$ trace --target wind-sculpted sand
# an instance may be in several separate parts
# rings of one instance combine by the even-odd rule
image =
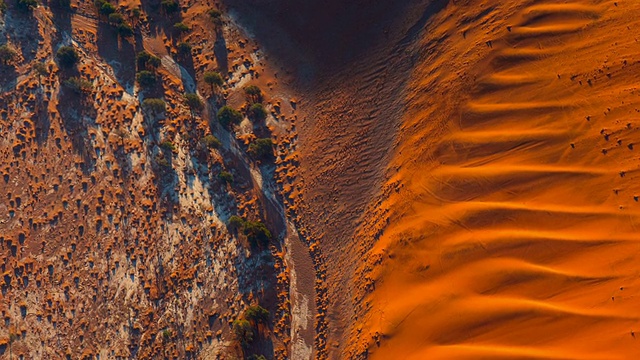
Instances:
[[[378,210],[360,229],[355,239],[376,239],[355,279],[362,292],[360,316],[352,329],[348,356],[367,355],[373,359],[509,359],[632,359],[640,350],[636,332],[640,331],[640,232],[640,185],[638,179],[640,128],[640,3],[636,1],[469,1],[452,1],[426,24],[422,39],[414,47],[422,55],[406,92],[406,107]]]

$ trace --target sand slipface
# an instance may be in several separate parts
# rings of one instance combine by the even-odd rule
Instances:
[[[453,1],[429,21],[414,48],[422,58],[411,75],[399,137],[382,192],[383,200],[358,232],[362,239],[379,237],[367,254],[355,282],[360,290],[356,303],[363,307],[354,323],[346,354],[377,359],[478,359],[527,358],[534,359],[628,359],[637,356],[638,304],[638,226],[639,216],[637,169],[640,164],[635,143],[640,139],[639,106],[640,62],[638,38],[640,3],[632,1],[513,1]]]

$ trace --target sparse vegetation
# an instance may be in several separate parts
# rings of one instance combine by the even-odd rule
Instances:
[[[262,222],[258,221],[245,221],[243,225],[244,230],[244,234],[246,235],[249,242],[253,247],[260,246],[267,246],[272,236],[270,232],[267,228]]]
[[[140,51],[136,56],[136,62],[138,70],[144,70],[157,69],[161,64],[161,59],[145,51]]]
[[[213,148],[218,149],[221,145],[221,143],[219,139],[212,135],[208,135],[204,137],[203,137],[201,141],[207,148]]]
[[[211,19],[220,19],[222,15],[222,13],[217,9],[211,9],[207,11],[207,13]]]
[[[116,9],[114,5],[105,0],[95,0],[94,3],[95,7],[97,8],[100,15],[109,17],[108,16],[116,12]]]
[[[49,71],[48,66],[41,62],[37,62],[33,65],[33,69],[36,73],[40,82],[40,80],[41,77],[50,75],[49,74]]]
[[[133,28],[128,24],[126,23],[122,23],[117,26],[117,31],[119,36],[123,38],[127,38],[133,36],[134,32]]]
[[[241,113],[234,109],[228,106],[224,106],[218,111],[217,116],[220,123],[223,127],[227,128],[232,125],[239,125],[242,121],[243,117]]]
[[[124,17],[119,13],[115,13],[115,12],[108,15],[108,22],[112,24],[122,24],[124,21]]]
[[[228,225],[231,229],[235,230],[239,230],[240,229],[244,226],[245,220],[239,216],[235,215],[234,215],[230,217],[228,221]]]
[[[16,51],[10,46],[6,44],[5,44],[1,46],[0,47],[0,61],[3,65],[7,65],[11,63],[17,56],[18,55]]]
[[[232,174],[228,172],[224,171],[221,171],[219,175],[220,180],[227,184],[231,184],[234,182],[234,178]]]
[[[161,148],[166,151],[173,151],[176,149],[174,144],[169,140],[164,140],[159,144],[160,148]]]
[[[193,112],[201,111],[204,105],[200,98],[197,94],[193,93],[188,93],[184,95],[184,98],[187,104]]]
[[[248,153],[253,157],[259,159],[263,159],[269,157],[273,155],[273,141],[269,138],[261,138],[263,139],[258,139],[251,144],[248,149]]]
[[[59,48],[56,54],[56,58],[60,67],[66,68],[70,68],[74,66],[78,62],[79,58],[77,51],[73,47],[69,46],[63,46]]]
[[[77,77],[71,77],[64,82],[65,87],[69,88],[69,89],[78,94],[86,93],[91,91],[93,87],[92,83],[84,79]]]
[[[141,87],[147,89],[151,88],[155,85],[157,81],[155,73],[152,72],[147,70],[142,70],[136,74],[136,80]]]
[[[269,113],[267,111],[261,103],[254,103],[249,109],[249,116],[252,120],[257,121],[264,121]]]
[[[251,325],[248,320],[242,319],[238,319],[233,321],[232,326],[234,334],[236,338],[240,343],[243,347],[247,347],[253,340],[254,333]]]
[[[211,71],[209,72],[205,72],[203,78],[205,82],[206,83],[210,85],[211,87],[212,92],[215,92],[215,88],[220,87],[224,84],[224,79],[220,73]]]
[[[142,106],[144,110],[152,113],[152,114],[157,116],[157,115],[162,113],[165,112],[166,108],[166,104],[162,99],[154,98],[147,98],[142,102]]]
[[[269,311],[259,305],[253,305],[248,308],[245,312],[245,318],[255,324],[262,323],[266,324],[268,321],[270,316]]]
[[[177,46],[178,54],[185,56],[191,54],[192,46],[189,42],[180,42]]]
[[[7,6],[6,2],[4,0],[0,0],[0,13],[4,14],[6,11],[8,7]]]
[[[258,86],[254,85],[250,85],[244,89],[247,100],[251,103],[257,103],[262,102],[263,95],[261,90]]]
[[[177,22],[179,23],[175,23],[173,27],[176,32],[178,32],[178,34],[182,34],[187,32],[190,30],[189,26],[181,22]]]
[[[161,3],[162,8],[166,14],[172,14],[178,11],[179,9],[179,4],[177,1],[173,0],[162,0]]]

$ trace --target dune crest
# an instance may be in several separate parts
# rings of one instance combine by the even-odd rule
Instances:
[[[374,239],[355,280],[359,290],[355,300],[358,316],[350,331],[349,357],[368,356],[373,359],[410,358],[628,359],[637,356],[636,332],[640,331],[638,261],[640,216],[637,141],[640,128],[638,117],[640,3],[632,1],[453,1],[428,22],[414,50],[421,54],[420,66],[412,73],[405,100],[407,105],[380,202],[357,233],[360,239]]]

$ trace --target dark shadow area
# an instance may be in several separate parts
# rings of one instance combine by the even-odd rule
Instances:
[[[216,31],[216,39],[214,45],[214,54],[218,68],[217,67],[218,72],[222,74],[226,74],[229,72],[228,57],[228,53],[226,39],[224,38],[224,34],[220,31]]]
[[[11,41],[21,52],[25,62],[30,62],[35,58],[39,44],[43,40],[38,29],[38,23],[32,11],[25,12],[17,9],[12,9],[4,16],[5,24],[5,32],[12,35]]]
[[[50,116],[48,110],[48,99],[45,99],[43,92],[40,88],[36,93],[35,111],[32,119],[34,123],[35,127],[35,132],[36,140],[39,144],[43,144],[48,139],[49,133],[51,127],[50,120]]]
[[[413,26],[422,27],[431,14],[446,5],[449,0],[361,0],[348,2],[336,0],[323,1],[313,0],[283,0],[279,1],[249,0],[223,0],[236,15],[240,23],[251,31],[270,54],[277,58],[278,62],[293,67],[298,79],[311,80],[320,73],[332,71],[353,61],[360,60],[373,52],[381,45],[387,45],[409,35]]]
[[[100,22],[98,26],[98,40],[97,42],[99,55],[112,67],[116,76],[118,82],[126,89],[133,86],[135,79],[135,51],[133,46],[129,40],[119,37],[117,31],[116,27],[104,22]]]
[[[2,91],[7,91],[15,89],[17,82],[18,74],[14,66],[10,65],[0,65],[0,86]]]
[[[88,174],[93,171],[95,164],[93,151],[87,128],[87,122],[94,122],[97,114],[93,106],[93,90],[80,92],[75,91],[65,84],[69,79],[75,77],[80,78],[76,69],[71,69],[61,73],[60,80],[63,84],[61,87],[61,91],[58,96],[58,100],[57,109],[60,114],[64,128],[71,140],[74,149],[83,159],[82,169],[83,173]]]

